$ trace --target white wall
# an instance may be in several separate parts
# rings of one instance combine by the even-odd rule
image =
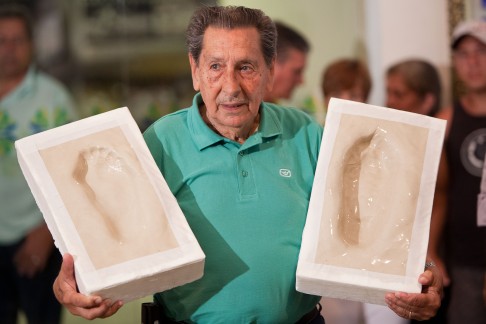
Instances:
[[[365,0],[365,12],[366,46],[369,50],[369,64],[374,84],[369,102],[378,105],[383,105],[385,100],[384,83],[384,73],[388,66],[402,59],[415,58],[426,59],[437,67],[441,76],[444,92],[444,104],[450,103],[450,58],[447,1],[443,0]]]

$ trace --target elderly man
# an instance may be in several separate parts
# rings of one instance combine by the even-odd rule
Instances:
[[[189,24],[187,37],[194,89],[200,93],[195,96],[192,107],[161,118],[146,131],[144,136],[157,164],[178,201],[207,257],[203,276],[200,280],[154,295],[155,301],[163,307],[166,316],[176,322],[219,323],[324,323],[316,306],[320,298],[295,291],[295,274],[297,261],[322,133],[321,127],[303,112],[262,102],[265,91],[272,88],[276,34],[273,22],[262,11],[238,7],[205,7],[196,11]],[[121,307],[121,303],[101,299],[97,296],[84,296],[76,292],[72,257],[67,254],[54,288],[57,298],[73,313],[88,318],[105,317],[113,314]],[[429,270],[418,279],[425,286],[423,294],[389,294],[386,298],[391,308],[401,316],[430,317],[439,305],[440,279]]]

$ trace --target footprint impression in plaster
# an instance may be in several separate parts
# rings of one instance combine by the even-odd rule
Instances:
[[[387,131],[379,127],[372,134],[360,138],[345,152],[342,173],[343,184],[338,223],[338,232],[340,237],[347,245],[365,248],[370,245],[379,245],[384,232],[388,230],[386,226],[392,221],[391,208],[393,194],[394,172],[401,167],[397,149],[391,141]]]
[[[134,236],[138,228],[145,226],[142,219],[139,218],[144,215],[142,209],[145,203],[149,204],[152,202],[140,199],[144,196],[139,193],[141,189],[139,182],[141,178],[134,169],[130,167],[116,151],[110,148],[100,147],[93,147],[79,153],[78,160],[73,172],[73,177],[82,187],[87,197],[90,202],[98,212],[110,236],[119,243],[125,243],[129,238]]]

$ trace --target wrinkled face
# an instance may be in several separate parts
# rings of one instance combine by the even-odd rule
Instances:
[[[9,18],[5,19],[0,19],[0,77],[5,78],[18,77],[24,74],[28,70],[32,55],[32,49],[31,42],[28,36],[27,31],[22,21],[16,18]]]
[[[453,53],[453,62],[458,77],[470,91],[486,91],[486,45],[482,43],[475,38],[470,36],[465,36],[459,43]]]
[[[392,73],[387,76],[386,83],[386,91],[387,95],[386,102],[386,106],[392,108],[407,111],[418,113],[428,113],[424,112],[425,98],[421,96],[414,91],[408,87],[403,78],[400,74],[396,73]],[[429,111],[432,107],[428,107]]]
[[[287,54],[288,55],[286,59],[282,61],[277,60],[275,67],[274,84],[272,92],[272,99],[290,99],[294,89],[303,83],[303,75],[306,64],[306,54],[293,48],[290,48]]]
[[[206,116],[211,124],[222,134],[229,129],[243,129],[252,125],[258,113],[265,92],[272,88],[273,62],[270,67],[265,63],[260,44],[260,37],[256,28],[248,28],[226,29],[208,27],[204,34],[202,49],[198,65],[191,56],[189,57],[192,71],[193,85],[196,91],[200,91],[206,108]]]

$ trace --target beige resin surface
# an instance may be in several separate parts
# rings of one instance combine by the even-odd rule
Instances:
[[[161,202],[140,162],[132,149],[120,127],[115,127],[39,151],[41,156],[68,211],[95,268],[102,268],[177,247],[177,242],[170,227]]]
[[[336,137],[340,139],[335,143],[330,161],[325,193],[322,219],[329,221],[321,223],[318,249],[316,255],[316,262],[336,266],[368,270],[390,274],[405,275],[408,251],[417,203],[429,129],[398,122],[347,114],[343,114]]]

